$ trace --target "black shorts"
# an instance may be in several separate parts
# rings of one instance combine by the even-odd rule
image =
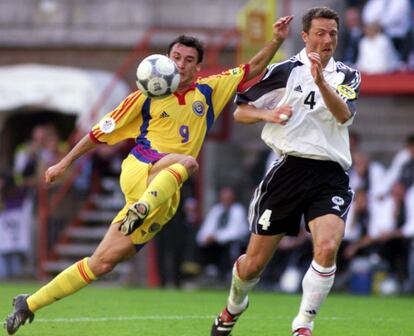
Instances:
[[[305,221],[307,230],[309,231],[308,222],[316,218],[328,214],[334,214],[340,217],[345,221],[353,196],[353,192],[349,185],[349,178],[347,174],[337,162],[316,160],[285,155],[275,162],[268,171],[259,185],[256,189],[249,208],[249,220],[251,232],[261,235],[274,235],[282,233],[295,237],[299,232],[302,215]]]

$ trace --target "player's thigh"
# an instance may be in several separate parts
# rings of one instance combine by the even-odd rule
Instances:
[[[246,254],[242,263],[243,265],[239,270],[241,277],[246,278],[242,275],[252,274],[253,273],[260,274],[264,269],[272,257],[275,252],[280,241],[283,238],[284,234],[272,235],[260,235],[252,233],[249,241],[247,249]]]
[[[92,255],[88,262],[93,272],[97,277],[110,271],[119,263],[132,257],[135,253],[135,248],[130,238],[121,234],[116,225],[110,225],[108,230],[104,237]]]
[[[122,163],[122,168],[120,176],[120,186],[123,193],[125,197],[126,203],[133,203],[137,201],[141,196],[147,187],[147,183],[151,166],[151,164],[142,162],[137,159],[132,155],[130,154],[124,160]]]

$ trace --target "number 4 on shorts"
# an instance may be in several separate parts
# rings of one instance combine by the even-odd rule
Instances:
[[[262,213],[262,214],[257,223],[261,225],[263,230],[267,230],[271,224],[270,219],[272,212],[271,210],[267,209]]]

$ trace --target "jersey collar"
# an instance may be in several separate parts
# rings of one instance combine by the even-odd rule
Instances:
[[[311,63],[307,55],[306,49],[304,47],[299,53],[297,56],[298,60],[300,61],[307,66],[310,67]],[[335,62],[332,56],[327,65],[324,69],[324,71],[330,72],[334,72],[335,70]]]
[[[196,86],[196,84],[194,81],[189,88],[187,90],[182,93],[174,92],[174,94],[177,98],[179,102],[180,105],[185,105],[185,98],[186,94],[190,91],[195,90]]]

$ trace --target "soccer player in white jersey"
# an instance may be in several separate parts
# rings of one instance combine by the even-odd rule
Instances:
[[[213,323],[211,336],[228,336],[237,320],[249,304],[248,293],[258,282],[260,275],[276,250],[279,243],[285,235],[294,236],[298,234],[301,218],[305,220],[307,230],[311,233],[314,250],[312,262],[302,281],[303,295],[299,310],[292,323],[292,336],[311,336],[315,317],[333,285],[336,268],[336,255],[344,232],[345,220],[353,195],[346,170],[352,165],[349,147],[348,128],[355,115],[355,104],[360,84],[360,73],[331,58],[337,46],[339,19],[336,12],[326,7],[311,8],[303,17],[302,38],[306,47],[295,56],[282,63],[271,65],[263,78],[248,90],[236,96],[238,106],[234,114],[236,120],[246,124],[266,121],[261,137],[279,156],[256,189],[250,205],[249,216],[251,235],[246,253],[240,256],[234,265],[231,287],[226,306]],[[257,333],[261,333],[259,323]]]

